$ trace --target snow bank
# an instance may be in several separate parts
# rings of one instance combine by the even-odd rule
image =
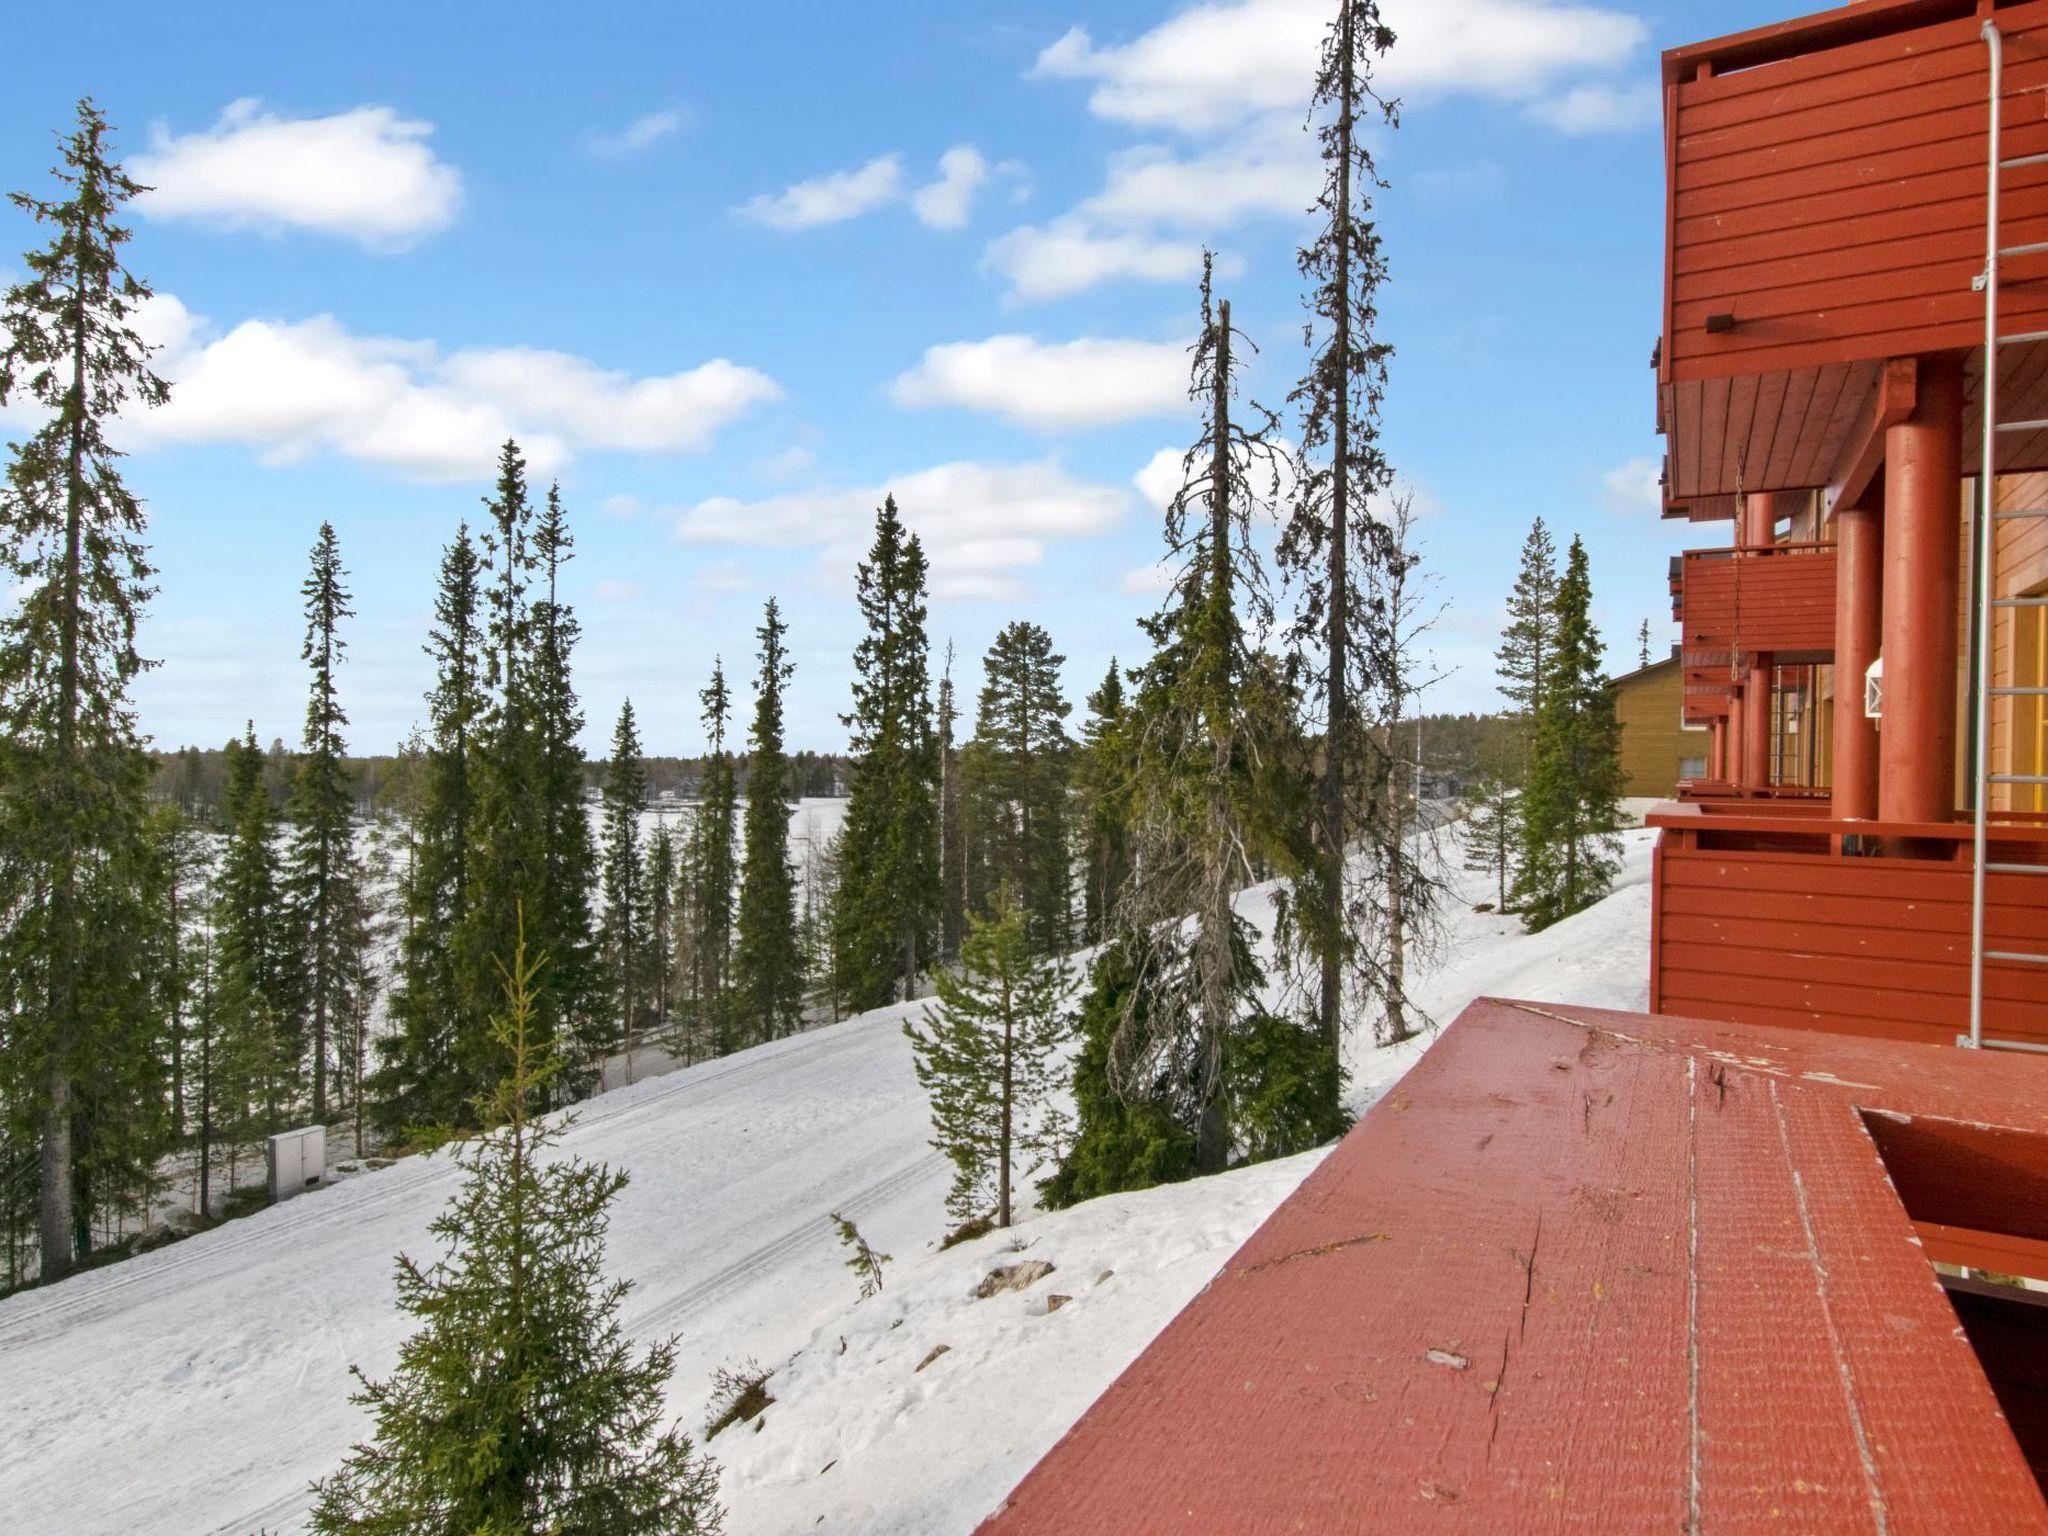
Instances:
[[[727,1429],[710,1447],[723,1464],[730,1536],[823,1530],[949,1536],[969,1531],[1189,1300],[1323,1155],[1318,1152],[1201,1181],[1090,1202],[942,1252],[927,1251],[888,1266],[884,1291],[829,1318],[768,1385],[776,1400],[757,1423]],[[992,1270],[1028,1259],[1052,1263],[1054,1272],[1023,1289],[976,1300],[975,1290]]]
[[[606,1094],[581,1107],[565,1148],[628,1170],[633,1180],[614,1210],[609,1262],[635,1283],[627,1320],[638,1337],[679,1336],[673,1412],[699,1426],[713,1368],[746,1357],[784,1366],[762,1429],[734,1428],[717,1439],[735,1536],[820,1531],[965,1533],[1313,1166],[1312,1156],[1030,1219],[1015,1232],[938,1254],[947,1167],[927,1144],[928,1120],[901,1028],[904,1005]],[[410,1325],[393,1307],[392,1254],[432,1254],[426,1227],[456,1186],[449,1158],[412,1158],[128,1262],[0,1303],[0,1526],[20,1532],[120,1536],[139,1531],[239,1536],[300,1528],[309,1479],[329,1473],[368,1424],[348,1400],[350,1363],[384,1375]],[[1632,832],[1620,890],[1606,902],[1538,936],[1522,935],[1515,921],[1454,906],[1441,953],[1413,970],[1417,999],[1441,1023],[1480,993],[1631,1008],[1646,998],[1649,837]],[[877,1249],[898,1255],[882,1296],[858,1306],[827,1213],[848,1214]],[[971,1288],[1013,1240],[1058,1269],[1026,1292],[969,1302]],[[1426,1047],[1427,1040],[1353,1055],[1354,1101],[1365,1106]],[[1466,903],[1488,898],[1480,876],[1458,877]],[[921,1373],[914,1367],[940,1342],[951,1348]],[[1074,1300],[1042,1316],[1050,1293]],[[1247,915],[1270,911],[1252,892]]]

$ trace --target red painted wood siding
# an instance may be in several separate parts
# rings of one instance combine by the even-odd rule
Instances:
[[[1693,834],[1666,832],[1656,853],[1653,886],[1652,1008],[1659,1012],[1739,1023],[1767,1024],[1949,1045],[1968,1030],[1970,874],[1967,864],[1923,859],[1837,856],[1823,852],[1702,848]],[[2048,1044],[2048,971],[2004,963],[1987,967],[1987,1035]],[[2048,908],[2041,876],[1992,875],[1988,921],[1991,948],[2048,953]],[[2006,860],[2048,862],[2048,838],[2009,845]],[[1828,833],[1793,829],[1777,836],[1781,848],[1825,847]]]
[[[1689,656],[1704,652],[1774,652],[1789,662],[1788,653],[1802,653],[1809,660],[1832,655],[1835,638],[1837,555],[1832,547],[1764,551],[1714,550],[1688,552],[1684,558],[1682,583],[1683,649]]]
[[[1988,64],[1974,5],[1893,7],[1901,30],[1812,49],[1723,73],[1675,78],[1667,89],[1669,152],[1666,382],[1725,378],[1980,345],[1984,310],[1969,282],[1983,261]],[[2007,37],[2005,154],[2048,153],[2048,119],[2039,106],[2048,84],[2048,2],[2001,7],[1995,14]],[[2048,164],[2008,173],[2005,244],[2048,240]],[[2048,274],[2048,258],[2032,255],[2008,263],[2007,318],[2016,330],[2048,326],[2048,284],[2024,281]],[[1708,316],[1734,315],[1732,333],[1708,334]],[[1691,55],[1712,53],[1706,44],[1666,58],[1668,71]]]

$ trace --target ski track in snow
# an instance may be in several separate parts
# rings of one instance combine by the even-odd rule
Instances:
[[[617,1090],[572,1110],[563,1149],[626,1169],[634,1178],[612,1212],[608,1266],[634,1281],[625,1321],[640,1339],[678,1338],[669,1409],[696,1429],[715,1366],[752,1357],[777,1368],[776,1404],[757,1435],[742,1426],[717,1440],[733,1536],[821,1531],[965,1534],[1311,1168],[1320,1154],[1030,1218],[1015,1231],[937,1253],[949,1165],[928,1146],[929,1122],[900,1026],[914,1005],[900,1005]],[[349,1365],[386,1375],[411,1324],[394,1309],[393,1255],[438,1253],[426,1229],[458,1184],[451,1156],[412,1157],[130,1261],[0,1303],[0,1527],[27,1536],[241,1536],[301,1529],[311,1479],[330,1473],[369,1422],[349,1401]],[[1619,887],[1605,902],[1541,935],[1453,902],[1440,952],[1413,966],[1415,999],[1440,1024],[1480,994],[1639,1009],[1646,1002],[1649,836],[1631,832]],[[876,1250],[896,1254],[883,1297],[857,1307],[828,1212],[853,1216]],[[974,1281],[1010,1247],[1056,1255],[1061,1273],[1027,1295],[968,1302]],[[1353,1105],[1367,1107],[1428,1045],[1428,1037],[1389,1050],[1360,1045],[1351,1062]],[[1455,876],[1465,901],[1487,900],[1482,877]],[[1266,925],[1271,900],[1251,891],[1242,910]],[[923,1372],[913,1367],[939,1341],[951,1352]],[[1059,1313],[1044,1312],[1047,1289],[1075,1296]]]

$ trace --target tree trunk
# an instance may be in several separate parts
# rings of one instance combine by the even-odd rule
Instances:
[[[1351,733],[1348,687],[1348,575],[1351,330],[1349,234],[1355,97],[1353,20],[1349,3],[1340,8],[1337,200],[1332,339],[1332,461],[1327,679],[1327,716],[1323,791],[1327,874],[1324,896],[1327,931],[1321,970],[1321,1024],[1325,1045],[1335,1060],[1341,1058],[1346,828],[1345,760]]]

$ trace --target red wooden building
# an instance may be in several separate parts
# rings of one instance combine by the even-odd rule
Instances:
[[[1673,564],[1688,721],[1710,727],[1710,772],[1658,812],[1649,1017],[1485,1000],[1468,1010],[988,1519],[984,1535],[1609,1532],[2048,1536],[2048,925],[2048,0],[1864,0],[1665,55],[1667,283],[1656,369],[1668,515],[1734,531]]]
[[[1711,727],[1709,773],[1659,815],[1652,1006],[1669,1013],[2038,1051],[2048,1046],[2048,675],[2048,2],[1866,0],[1665,55],[1666,283],[1657,366],[1657,422],[1667,438],[1666,515],[1734,527],[1729,544],[1687,553],[1673,571],[1690,721]]]

